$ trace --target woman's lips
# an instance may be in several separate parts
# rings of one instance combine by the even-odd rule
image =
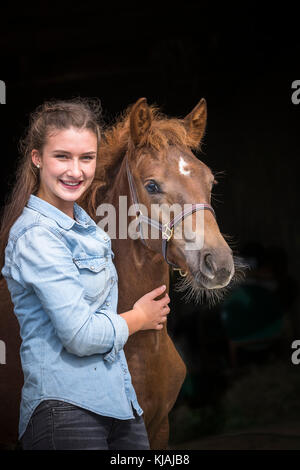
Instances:
[[[64,188],[71,190],[75,190],[79,188],[81,185],[83,181],[78,182],[75,186],[75,184],[65,184],[63,180],[59,180]]]

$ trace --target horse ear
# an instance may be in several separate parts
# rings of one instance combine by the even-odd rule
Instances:
[[[134,143],[137,146],[143,142],[151,125],[152,120],[150,110],[146,98],[140,98],[133,106],[131,110],[130,117],[130,126],[131,136]]]
[[[192,140],[197,144],[199,144],[204,134],[207,118],[207,108],[206,101],[203,97],[199,102],[194,108],[184,119],[184,124],[189,135]]]

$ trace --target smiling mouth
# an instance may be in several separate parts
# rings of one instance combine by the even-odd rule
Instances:
[[[60,179],[59,181],[60,181],[63,186],[64,187],[68,189],[74,190],[75,189],[79,188],[83,182],[82,180],[80,181],[75,182],[71,181],[65,181]]]

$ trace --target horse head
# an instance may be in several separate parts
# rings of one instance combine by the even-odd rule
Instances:
[[[226,287],[234,277],[235,265],[232,251],[221,233],[211,206],[211,194],[215,181],[214,175],[208,166],[197,158],[193,151],[199,148],[205,131],[207,116],[206,100],[202,98],[192,111],[183,119],[166,118],[153,107],[148,106],[146,99],[141,97],[132,107],[129,116],[130,139],[127,154],[129,173],[131,174],[136,196],[131,195],[142,208],[140,214],[146,207],[147,217],[141,220],[141,233],[148,232],[144,242],[148,248],[156,252],[161,252],[161,237],[155,236],[155,224],[148,219],[154,220],[164,227],[169,215],[167,208],[172,208],[174,217],[178,216],[182,223],[178,224],[167,242],[169,264],[178,266],[185,275],[177,287],[180,291],[188,288],[190,297],[198,300],[204,292],[212,299],[224,292]],[[212,210],[195,211],[186,216],[182,207],[195,204]],[[151,237],[149,235],[149,225],[152,225]],[[192,234],[195,242],[190,241]]]

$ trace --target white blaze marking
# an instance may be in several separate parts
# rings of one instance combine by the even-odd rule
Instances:
[[[179,164],[179,169],[180,173],[184,175],[188,175],[190,174],[190,170],[187,170],[183,168],[187,165],[187,162],[182,158],[184,157],[180,157]]]

